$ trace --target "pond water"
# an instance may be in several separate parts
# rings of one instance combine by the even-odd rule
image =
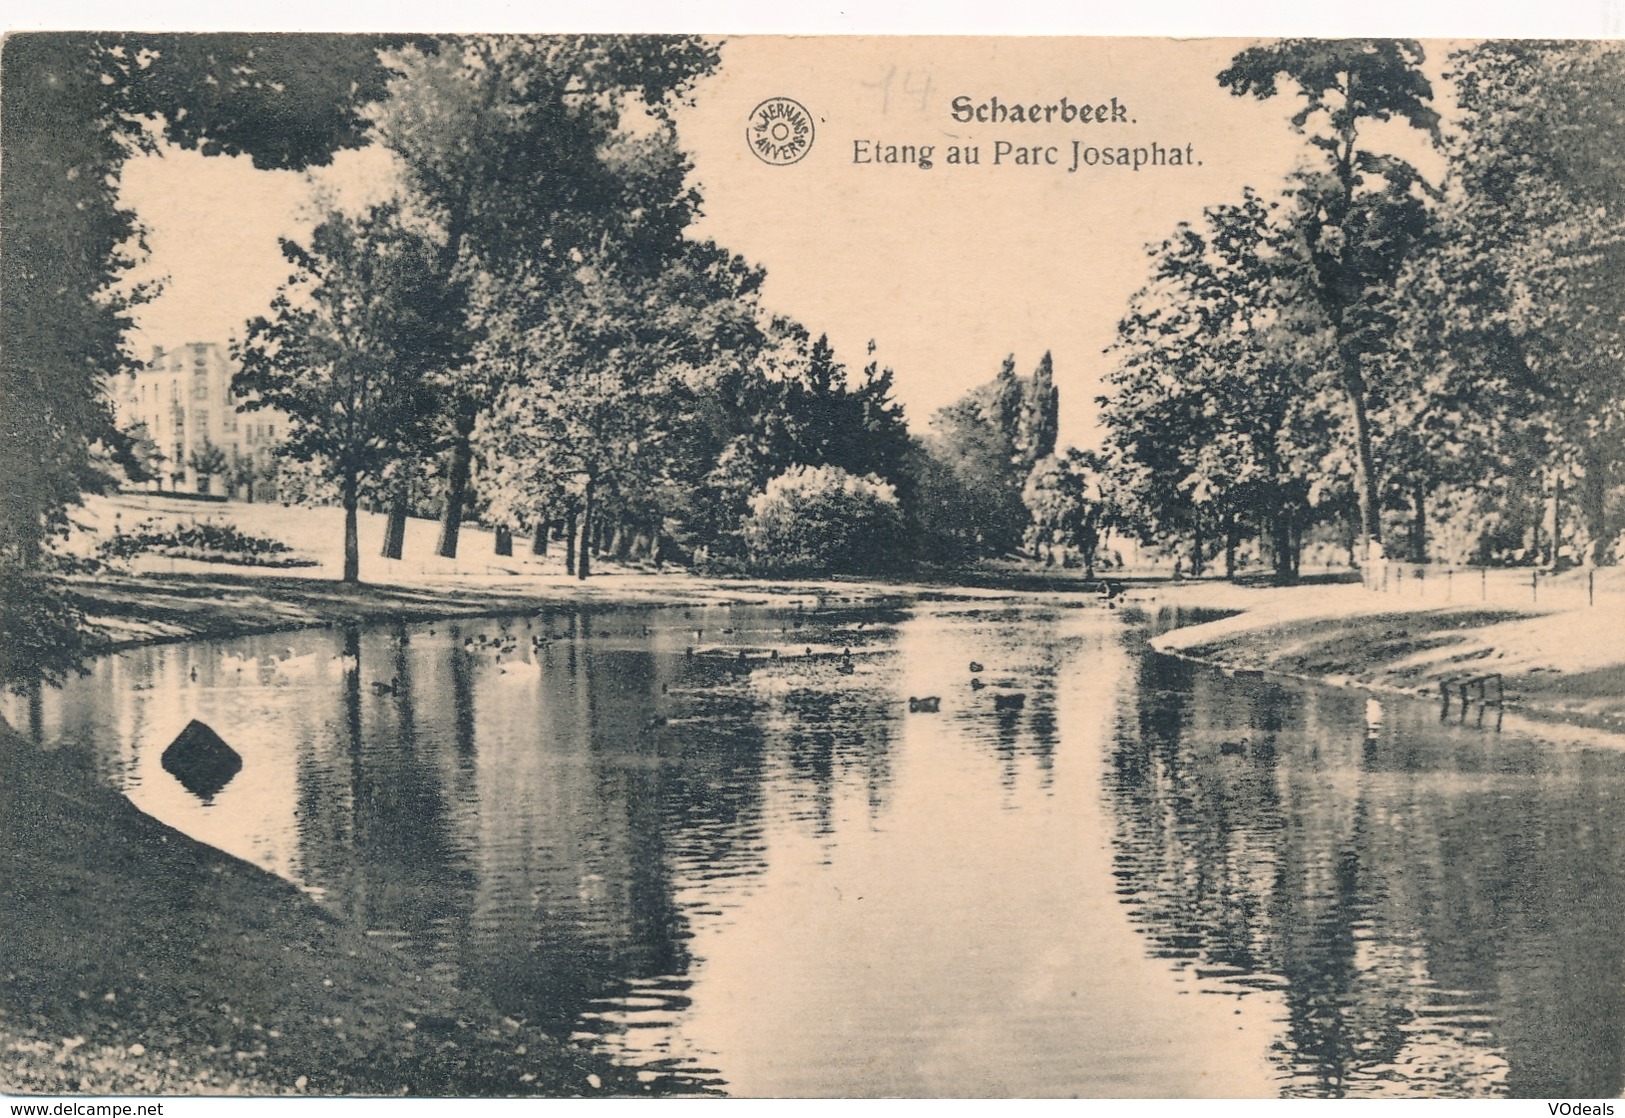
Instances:
[[[1078,600],[941,598],[863,605],[811,598],[750,607],[548,610],[530,618],[313,632],[139,649],[105,659],[32,712],[41,740],[91,744],[107,778],[153,816],[282,876],[444,978],[484,992],[503,1012],[597,1046],[658,1084],[755,1096],[1617,1096],[1625,1082],[1625,753],[1600,742],[1441,718],[1437,705],[1227,675],[1147,652],[1146,631],[1169,622]],[[161,755],[192,718],[210,725],[244,758],[225,783],[172,776]],[[910,710],[909,698],[938,697],[938,710]]]

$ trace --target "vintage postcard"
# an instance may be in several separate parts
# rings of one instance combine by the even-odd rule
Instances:
[[[140,1110],[200,1097],[1543,1098],[1595,1115],[1625,1088],[1625,373],[1625,46],[1581,40],[26,32],[0,45],[0,1091],[17,1101],[125,1097]]]

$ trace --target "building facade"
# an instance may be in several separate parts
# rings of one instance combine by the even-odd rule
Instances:
[[[231,390],[235,366],[223,344],[202,341],[170,349],[156,346],[145,368],[120,383],[113,396],[118,427],[127,431],[142,423],[161,457],[155,488],[241,496],[266,496],[274,487],[272,450],[287,432],[287,418],[275,410],[238,411],[242,399]],[[218,468],[211,472],[201,472],[198,466]]]

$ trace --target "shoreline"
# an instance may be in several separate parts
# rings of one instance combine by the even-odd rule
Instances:
[[[1162,604],[1226,611],[1226,617],[1171,629],[1151,639],[1154,651],[1230,671],[1258,671],[1306,682],[1440,701],[1446,687],[1456,708],[1462,682],[1490,677],[1489,693],[1505,695],[1500,709],[1537,721],[1625,735],[1625,628],[1609,622],[1625,612],[1625,572],[1617,568],[1598,573],[1596,604],[1558,600],[1540,608],[1507,600],[1453,602],[1401,599],[1353,584],[1254,589],[1216,584],[1186,584],[1156,595]],[[1480,706],[1475,685],[1468,687],[1474,706]]]

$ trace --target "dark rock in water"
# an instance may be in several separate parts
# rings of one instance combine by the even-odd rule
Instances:
[[[166,749],[161,758],[162,767],[192,793],[207,803],[227,785],[242,768],[242,757],[207,725],[197,720],[192,720]]]
[[[994,696],[994,710],[1003,710],[1016,711],[1024,709],[1026,696],[1022,692],[1012,694],[999,694]]]
[[[940,709],[940,696],[929,696],[925,697],[909,697],[908,702],[909,712],[922,713],[937,713]]]

